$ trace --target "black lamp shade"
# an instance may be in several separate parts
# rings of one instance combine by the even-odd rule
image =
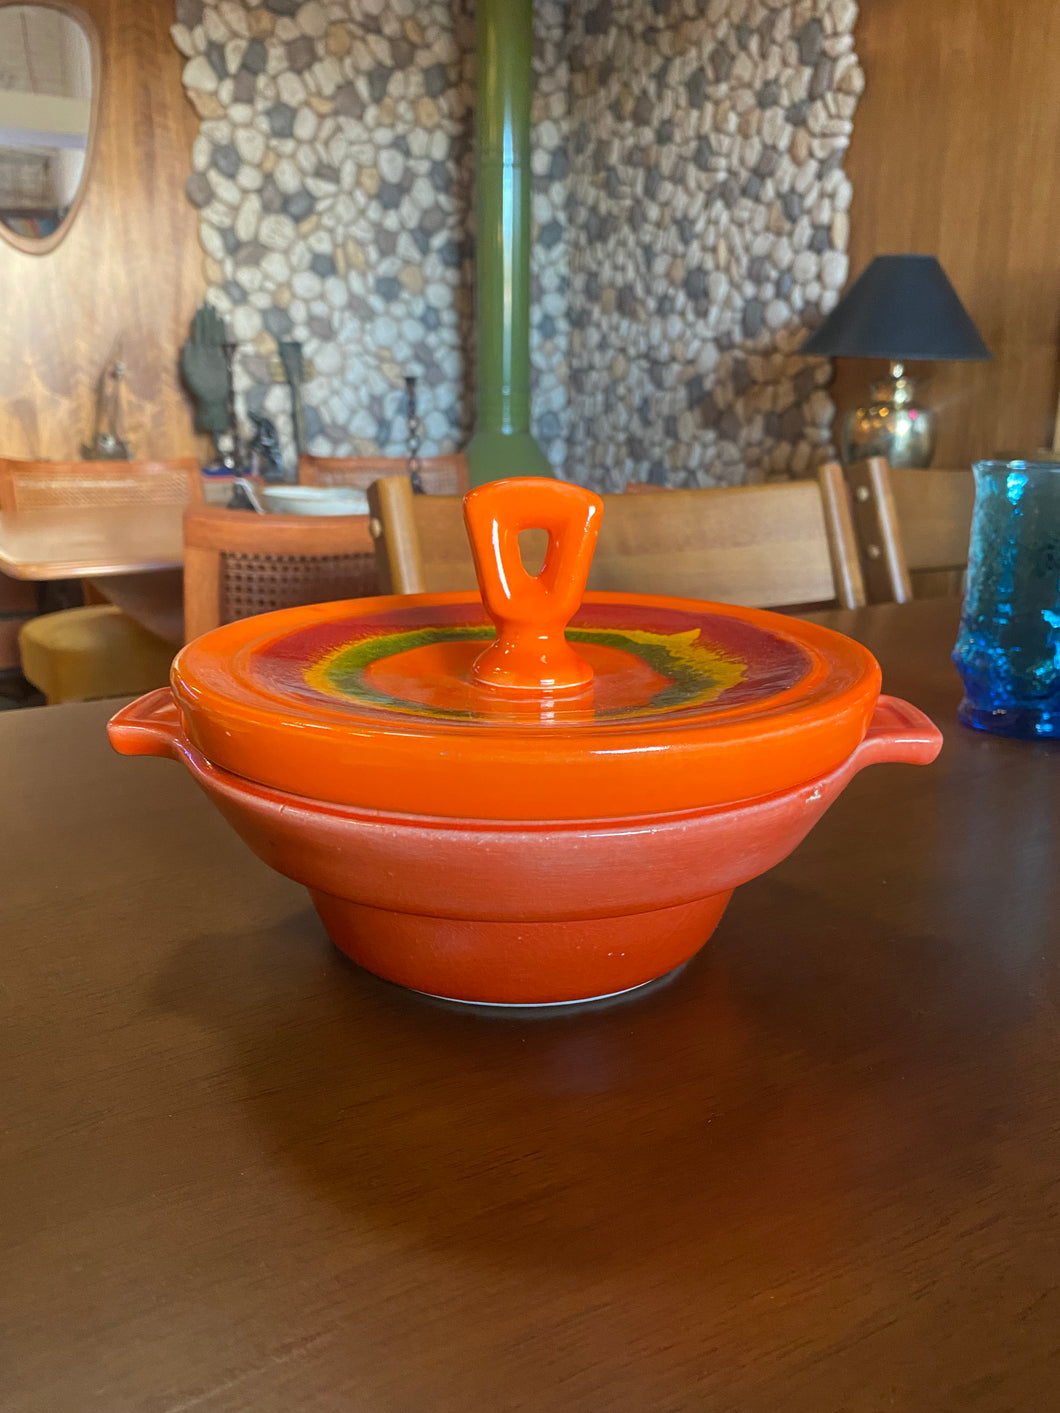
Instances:
[[[801,346],[801,353],[837,357],[885,358],[892,361],[921,360],[989,361],[991,355],[935,256],[912,254],[894,254],[875,257],[823,322]]]

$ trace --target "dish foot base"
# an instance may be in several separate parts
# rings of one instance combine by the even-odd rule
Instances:
[[[451,1000],[498,1005],[537,1005],[575,1002],[611,996],[662,977],[692,957],[714,932],[731,895],[728,891],[686,904],[632,915],[562,921],[491,921],[443,918],[391,911],[356,903],[317,891],[310,895],[326,929],[337,947],[363,968],[407,988]]]

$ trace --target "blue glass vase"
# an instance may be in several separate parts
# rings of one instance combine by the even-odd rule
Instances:
[[[966,590],[959,635],[953,657],[966,689],[958,712],[961,722],[978,729],[1023,738],[1060,738],[1060,465],[1020,461],[986,461],[975,464],[976,496]]]

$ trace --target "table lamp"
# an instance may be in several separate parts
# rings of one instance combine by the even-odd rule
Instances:
[[[905,374],[905,360],[985,361],[992,357],[935,256],[914,254],[893,254],[876,256],[821,324],[801,346],[801,353],[834,357],[885,358],[891,363],[889,377],[872,385],[870,402],[847,413],[841,428],[841,459],[847,464],[872,456],[884,456],[892,467],[928,467],[935,449],[936,413],[916,404],[914,381]]]

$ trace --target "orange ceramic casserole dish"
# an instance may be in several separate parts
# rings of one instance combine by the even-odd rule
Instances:
[[[788,853],[855,770],[872,759],[928,761],[940,747],[938,730],[910,706],[879,698],[880,669],[865,648],[827,629],[772,613],[683,599],[583,592],[603,503],[581,488],[543,480],[509,480],[474,490],[464,504],[482,592],[367,599],[278,612],[224,626],[182,649],[174,665],[171,688],[119,713],[109,731],[118,750],[178,755],[258,853],[308,886],[336,942],[372,969],[419,990],[472,1001],[535,1003],[583,999],[639,985],[686,959],[709,936],[732,887]],[[548,530],[549,547],[541,574],[531,578],[521,564],[518,533],[534,526]]]

